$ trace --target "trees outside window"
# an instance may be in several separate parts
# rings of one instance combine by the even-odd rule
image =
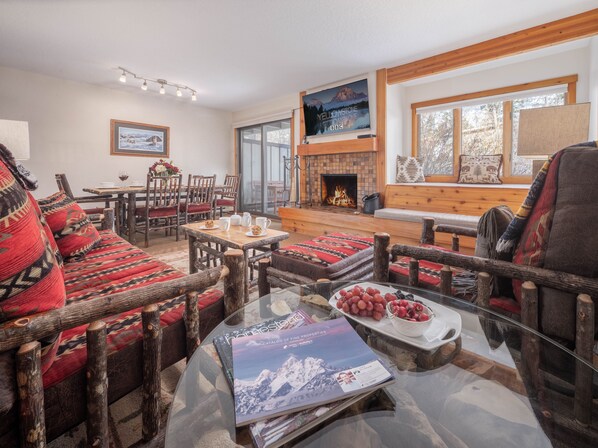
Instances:
[[[517,156],[517,141],[519,125],[519,112],[524,109],[562,105],[575,103],[575,87],[577,80],[577,75],[570,76],[521,85],[412,104],[414,124],[413,154],[424,159],[424,172],[429,181],[455,181],[458,174],[458,162],[460,154],[478,155],[503,154],[503,179],[513,182],[524,182],[531,181],[531,160]]]

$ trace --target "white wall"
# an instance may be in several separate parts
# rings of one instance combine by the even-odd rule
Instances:
[[[65,172],[75,194],[82,194],[81,188],[98,185],[102,181],[117,181],[118,170],[127,170],[131,179],[145,179],[148,167],[158,158],[117,156],[110,156],[110,119],[116,119],[160,125],[170,126],[170,159],[183,170],[184,178],[188,173],[203,174],[217,174],[222,181],[225,173],[233,171],[231,113],[207,108],[170,96],[151,96],[139,90],[124,92],[94,85],[69,81],[4,67],[0,67],[0,119],[28,120],[30,132],[31,159],[24,164],[39,178],[40,188],[34,193],[37,198],[49,195],[57,190],[54,173]]]
[[[586,102],[590,100],[590,45],[584,47],[536,58],[532,55],[522,55],[516,58],[516,62],[504,65],[490,64],[495,67],[460,75],[443,74],[442,79],[431,81],[419,80],[403,85],[401,89],[390,86],[387,101],[389,111],[399,103],[402,111],[388,116],[387,129],[395,134],[399,128],[400,137],[393,133],[387,144],[388,167],[393,165],[397,154],[411,155],[411,104],[418,102],[501,87],[515,85],[567,75],[578,74],[577,95],[577,102]],[[395,171],[389,169],[387,182],[391,182]],[[593,74],[595,89],[598,89],[597,76]],[[595,112],[597,102],[593,100],[592,108]],[[598,54],[596,68],[598,72]]]

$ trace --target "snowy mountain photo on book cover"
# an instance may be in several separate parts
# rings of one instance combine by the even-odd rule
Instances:
[[[238,426],[257,420],[311,407],[361,393],[393,377],[343,317],[298,328],[233,339],[234,387],[236,422]]]

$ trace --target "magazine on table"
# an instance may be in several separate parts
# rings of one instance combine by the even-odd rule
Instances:
[[[319,406],[365,393],[384,386],[395,378],[343,317],[283,331],[274,331],[233,339],[232,343],[234,371],[234,391],[236,426],[242,426],[246,424]]]
[[[233,385],[233,370],[232,347],[232,340],[236,338],[258,334],[278,330],[284,330],[312,324],[314,321],[308,314],[301,310],[296,310],[288,315],[263,322],[249,327],[236,330],[214,338],[213,344],[220,358],[225,375],[231,389],[234,390]]]
[[[297,412],[251,423],[249,427],[251,435],[257,448],[277,448],[288,442],[355,403],[371,394],[371,391],[356,396]]]

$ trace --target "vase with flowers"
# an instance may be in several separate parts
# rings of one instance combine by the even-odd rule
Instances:
[[[156,176],[168,176],[175,175],[181,173],[181,169],[174,165],[172,161],[168,162],[162,159],[154,163],[149,169],[150,173]]]

